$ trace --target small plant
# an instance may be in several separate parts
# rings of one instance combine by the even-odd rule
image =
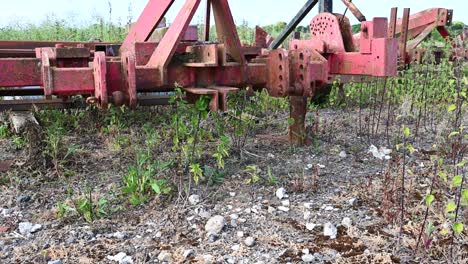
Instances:
[[[0,139],[5,139],[10,137],[10,132],[9,134],[8,126],[6,125],[0,125]]]
[[[260,181],[261,178],[260,177],[258,174],[258,167],[255,165],[248,165],[244,170],[248,177],[247,178],[245,181],[247,184],[255,184]]]
[[[15,148],[19,150],[24,148],[25,147],[27,143],[25,139],[19,136],[13,136],[12,141],[13,145],[14,143]]]
[[[208,185],[211,186],[217,185],[221,184],[224,180],[226,173],[225,171],[221,171],[215,168],[205,165],[204,167],[203,174],[207,177]]]

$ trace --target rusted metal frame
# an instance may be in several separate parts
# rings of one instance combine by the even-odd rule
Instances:
[[[210,37],[211,18],[211,0],[206,0],[206,7],[205,16],[204,33],[204,41],[209,41]]]
[[[403,64],[406,65],[407,61],[407,48],[408,32],[410,17],[410,8],[404,8],[402,21],[401,24],[401,31],[400,29],[401,34],[400,41],[399,50],[400,60],[401,58]]]
[[[174,2],[174,0],[150,0],[136,22],[133,26],[123,42],[120,49],[120,53],[131,50],[132,46],[137,42],[144,42],[148,40],[153,32],[161,21]]]
[[[397,7],[393,7],[392,9],[391,7],[390,23],[389,21],[388,37],[391,38],[395,38],[396,36],[397,18],[398,9]]]
[[[362,13],[351,0],[342,0],[342,1],[345,5],[351,12],[356,18],[359,22],[362,22],[366,21],[366,18]]]
[[[224,43],[226,51],[237,63],[244,65],[247,63],[246,59],[242,50],[242,45],[239,38],[235,22],[230,9],[229,4],[227,0],[211,0],[212,7],[215,20],[218,40],[223,43]]]
[[[41,68],[37,65],[40,65],[41,60],[34,58],[23,58],[19,59],[15,58],[4,58],[0,60],[0,87],[9,87],[32,86],[42,86]]]
[[[289,138],[291,143],[297,145],[302,146],[307,143],[307,134],[305,125],[305,121],[307,110],[307,97],[301,96],[290,96],[289,100],[290,104],[290,117],[292,122],[289,128]]]
[[[108,106],[108,102],[107,79],[107,66],[106,57],[104,52],[96,52],[94,56],[93,66],[94,76],[95,89],[94,93],[95,99],[96,97],[98,107],[105,110]]]
[[[73,101],[65,101],[61,98],[57,98],[55,99],[42,99],[20,100],[0,100],[0,112],[5,111],[29,111],[37,109],[58,109],[79,108],[85,108],[86,104],[82,101],[81,102]]]
[[[409,17],[408,29],[410,30],[416,29],[421,27],[425,28],[425,26],[435,23],[439,26],[445,26],[447,22],[447,14],[448,10],[441,8],[432,8],[414,14]],[[404,21],[404,17],[397,20],[396,34],[401,34],[401,26]]]
[[[167,68],[177,48],[180,41],[188,27],[201,1],[202,0],[187,0],[181,10],[178,14],[154,52],[146,65],[147,68],[152,68],[156,69],[159,76],[163,84],[167,84]]]
[[[407,45],[407,50],[410,51],[414,50],[420,43],[430,35],[434,28],[433,26],[428,26],[424,31],[420,33],[417,37],[409,41]]]
[[[275,40],[270,44],[269,48],[272,49],[276,49],[280,47],[280,46],[296,28],[299,24],[304,18],[306,16],[307,16],[312,9],[319,1],[320,0],[308,0],[308,2],[302,7],[298,13],[291,21]]]
[[[2,40],[0,43],[0,50],[4,49],[7,50],[12,49],[29,50],[33,50],[37,48],[55,47],[59,44],[66,47],[79,47],[90,48],[88,49],[93,50],[98,46],[111,45],[116,43],[104,42],[80,42],[58,41],[18,41]]]

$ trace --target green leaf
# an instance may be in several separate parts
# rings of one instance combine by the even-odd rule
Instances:
[[[446,173],[442,171],[441,170],[438,174],[438,176],[446,182],[447,182],[447,173]]]
[[[415,151],[414,147],[412,145],[409,145],[407,146],[408,152],[409,150],[412,155]]]
[[[448,108],[448,112],[452,112],[456,110],[457,108],[458,107],[454,104],[450,105]]]
[[[463,190],[462,193],[462,197],[464,201],[468,202],[468,190]]]
[[[453,202],[449,202],[446,206],[445,212],[448,213],[455,211],[457,207],[455,203]]]
[[[410,129],[407,127],[405,127],[404,130],[404,137],[407,138],[410,136]]]
[[[452,186],[455,187],[460,187],[462,182],[462,177],[460,176],[455,176],[452,180]]]
[[[461,223],[454,223],[453,225],[452,223],[452,228],[456,235],[460,235],[463,231],[464,229],[464,225]]]
[[[451,138],[460,134],[460,132],[456,131],[455,132],[451,132],[448,137]]]
[[[430,194],[431,195],[427,195],[425,199],[426,204],[428,207],[431,206],[431,205],[433,202],[435,198],[434,195]]]

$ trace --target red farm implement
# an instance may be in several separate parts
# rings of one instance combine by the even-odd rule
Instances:
[[[0,96],[40,95],[44,97],[38,104],[61,104],[74,95],[83,96],[88,104],[95,104],[100,108],[107,108],[108,104],[125,105],[131,108],[141,105],[165,103],[165,98],[160,96],[147,96],[148,93],[169,92],[174,90],[176,84],[183,87],[189,97],[211,96],[211,110],[226,110],[228,94],[240,88],[266,89],[272,97],[291,97],[291,116],[295,121],[291,128],[290,137],[293,142],[303,144],[305,132],[304,124],[307,98],[313,96],[340,75],[360,75],[380,77],[395,76],[397,71],[398,40],[388,35],[389,29],[387,18],[375,18],[370,21],[362,20],[358,52],[355,48],[349,22],[345,16],[329,13],[322,13],[313,18],[310,24],[311,38],[306,40],[294,39],[289,42],[289,49],[278,48],[310,10],[317,4],[319,0],[309,0],[278,38],[273,43],[259,30],[257,37],[257,47],[246,47],[241,44],[228,0],[214,0],[202,1],[206,9],[205,38],[199,40],[197,34],[193,34],[189,25],[202,0],[187,0],[159,42],[150,42],[150,37],[173,4],[175,0],[150,0],[143,12],[128,34],[123,43],[86,43],[50,42],[0,41],[0,88]],[[214,17],[218,42],[208,42],[211,12]],[[2,102],[2,109],[13,109],[29,102],[11,100]],[[265,48],[270,44],[270,49]]]

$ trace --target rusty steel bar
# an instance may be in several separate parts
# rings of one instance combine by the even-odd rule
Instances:
[[[306,143],[307,135],[305,125],[305,121],[307,110],[307,97],[301,96],[290,96],[289,100],[290,104],[290,116],[291,120],[290,129],[289,135],[291,143],[297,145],[303,145]]]
[[[206,4],[205,20],[204,29],[204,41],[209,41],[210,37],[211,11],[211,0],[205,0],[207,1]]]
[[[400,60],[401,58],[403,64],[406,65],[407,59],[407,48],[406,50],[407,45],[408,35],[408,31],[410,16],[410,8],[404,8],[403,15],[400,33],[401,31],[400,46],[399,50],[400,54]]]
[[[356,18],[359,22],[363,22],[366,21],[366,18],[362,13],[351,0],[342,0],[342,1],[351,12]]]
[[[308,0],[308,1],[301,9],[298,13],[291,21],[275,40],[270,44],[269,48],[272,49],[277,49],[288,37],[296,28],[297,26],[312,9],[318,2],[320,0]]]
[[[135,24],[133,26],[127,36],[123,42],[121,49],[120,48],[121,53],[130,50],[136,42],[143,42],[148,40],[153,32],[164,17],[167,12],[173,4],[174,0],[150,0]]]
[[[389,25],[388,33],[388,37],[393,38],[397,37],[396,36],[396,28],[398,8],[397,7],[393,7],[391,10],[390,20]]]

